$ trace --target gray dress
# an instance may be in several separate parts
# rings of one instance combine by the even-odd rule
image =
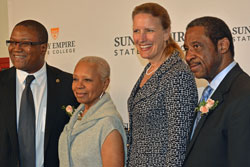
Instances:
[[[84,105],[82,104],[78,107],[76,111],[71,118],[69,123],[65,127],[60,137],[59,142],[59,153],[60,167],[102,167],[101,150],[102,145],[104,142],[105,138],[109,135],[111,131],[115,129],[119,131],[123,139],[125,155],[125,161],[126,159],[127,150],[126,147],[126,134],[123,125],[121,117],[113,103],[108,93],[105,93],[101,99],[95,104],[91,107],[81,120],[77,120],[79,112],[84,109]]]
[[[144,75],[150,64],[147,65],[133,89],[128,100],[128,106],[130,126],[128,142],[129,147],[128,152],[128,166],[131,167],[181,167],[185,157],[185,152],[194,112],[198,99],[196,84],[193,74],[187,66],[178,55],[178,52],[176,52],[164,62],[144,85],[141,89],[139,85]]]

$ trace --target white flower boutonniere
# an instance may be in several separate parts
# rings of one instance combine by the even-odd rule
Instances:
[[[215,101],[211,99],[206,100],[208,101],[202,100],[204,101],[200,102],[198,107],[196,107],[195,111],[198,111],[196,112],[200,111],[201,113],[201,115],[205,115],[208,114],[209,110],[214,110],[218,104],[219,102],[220,101]]]

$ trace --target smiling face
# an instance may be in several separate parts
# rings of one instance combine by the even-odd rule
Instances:
[[[103,80],[102,79],[99,72],[98,71],[98,66],[94,63],[87,62],[81,61],[83,62],[79,62],[76,66],[73,74],[73,78],[72,89],[76,98],[79,103],[81,103],[85,104],[85,107],[88,108],[90,107],[98,101],[100,96],[107,88],[109,84],[109,79],[107,78]]]
[[[10,58],[14,66],[18,69],[25,71],[29,73],[33,73],[37,71],[42,67],[44,63],[45,53],[47,48],[47,44],[24,46],[20,47],[18,43],[17,45],[11,45],[8,47]],[[10,39],[11,41],[20,42],[40,42],[38,38],[37,32],[27,27],[23,26],[16,26],[13,30]]]
[[[205,35],[205,31],[204,27],[200,26],[195,26],[187,29],[185,36],[184,47],[186,51],[186,60],[191,70],[197,78],[203,78],[211,82],[214,77],[224,68],[220,67],[222,66],[222,62],[223,56],[216,51],[215,47],[211,40]]]
[[[168,40],[169,36],[169,28],[168,30],[164,30],[161,24],[160,18],[154,17],[150,14],[142,13],[138,13],[140,14],[135,15],[133,19],[133,37],[135,45],[141,56],[143,58],[147,59],[151,61],[156,61],[161,58],[163,52],[166,46],[166,41]]]

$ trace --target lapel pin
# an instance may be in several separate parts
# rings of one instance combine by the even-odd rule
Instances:
[[[59,83],[60,81],[60,79],[56,79],[56,83]]]

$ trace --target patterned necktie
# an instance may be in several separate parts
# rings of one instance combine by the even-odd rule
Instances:
[[[203,100],[207,101],[208,97],[209,97],[213,90],[213,88],[212,88],[208,85],[204,90],[202,94],[202,96],[200,100],[201,103]]]
[[[203,91],[201,98],[199,102],[200,104],[203,100],[206,101],[207,101],[208,97],[209,97],[213,90],[213,88],[212,88],[208,85]],[[191,136],[191,139],[193,135],[196,127],[197,127],[198,123],[201,118],[201,113],[202,112],[198,111],[195,122],[193,128]]]
[[[20,158],[20,167],[34,167],[36,166],[35,161],[36,163],[35,156],[36,158],[35,145],[35,110],[33,96],[32,92],[30,87],[31,83],[35,78],[33,75],[28,75],[26,78],[25,88],[23,91],[21,99],[20,112],[19,118],[18,135],[19,146]]]

